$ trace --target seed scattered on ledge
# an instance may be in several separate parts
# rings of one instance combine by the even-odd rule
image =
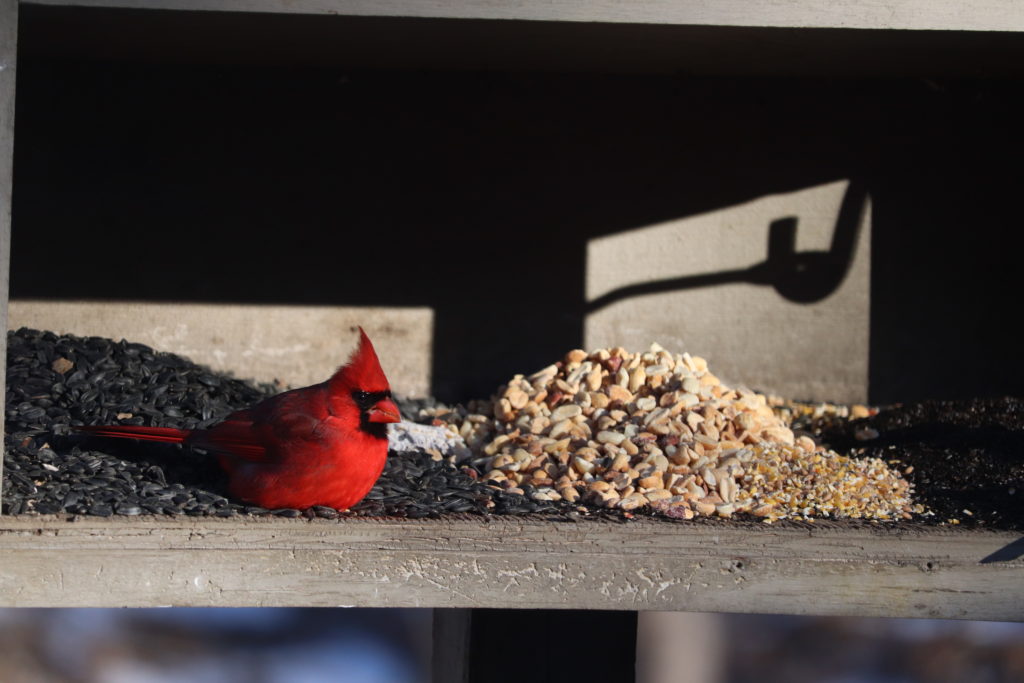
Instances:
[[[179,515],[228,517],[238,515],[300,517],[299,510],[267,510],[226,498],[222,472],[208,455],[173,445],[100,442],[71,434],[70,424],[118,422],[190,429],[206,425],[283,389],[279,386],[257,385],[213,372],[176,355],[159,352],[141,344],[23,329],[7,334],[6,411],[2,497],[3,514]],[[550,500],[497,490],[476,480],[476,471],[450,464],[442,455],[457,458],[468,454],[457,437],[439,428],[405,422],[391,433],[393,448],[380,479],[365,500],[346,513],[318,506],[305,514],[330,519],[345,515],[421,518],[453,513],[504,514],[549,513],[558,507]],[[437,404],[431,399],[399,400],[400,409],[410,415]]]

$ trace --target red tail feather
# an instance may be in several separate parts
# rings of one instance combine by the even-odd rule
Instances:
[[[192,432],[172,428],[158,427],[128,426],[105,426],[76,426],[72,429],[93,434],[98,436],[111,437],[129,438],[170,443],[183,443]]]

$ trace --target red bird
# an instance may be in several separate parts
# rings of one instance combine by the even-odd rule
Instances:
[[[172,428],[129,426],[83,426],[76,429],[100,436],[127,438],[185,444],[214,452],[229,478],[229,491],[233,496],[268,509],[289,508],[305,509],[318,504],[344,510],[363,499],[383,471],[388,449],[387,424],[400,421],[400,415],[374,349],[365,332],[360,327],[360,343],[352,358],[325,382],[275,395],[248,409],[237,411],[209,429],[181,430]]]

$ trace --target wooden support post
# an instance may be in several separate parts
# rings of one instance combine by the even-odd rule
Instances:
[[[717,683],[724,680],[724,655],[721,615],[710,613],[686,612],[644,611],[638,615],[636,683]]]
[[[634,643],[638,613],[626,611],[576,610],[520,610],[502,609],[434,609],[432,683],[516,683],[524,679],[539,683],[569,680],[610,680],[627,683],[634,677]],[[593,648],[595,633],[605,644],[597,653]],[[507,655],[513,650],[521,654],[512,664]]]
[[[433,610],[433,618],[431,680],[435,683],[470,683],[469,675],[468,656],[471,624],[473,609],[439,608]]]
[[[637,613],[631,611],[573,610],[473,609],[471,615],[468,658],[469,679],[475,683],[519,683],[526,680],[536,683],[553,683],[567,681],[614,681],[618,683],[631,683],[634,678]]]
[[[0,0],[0,333],[0,359],[4,359],[4,364],[0,370],[0,434],[3,433],[5,410],[5,388],[7,307],[9,287],[11,201],[12,197],[15,85],[18,0]],[[2,447],[0,445],[0,477],[3,470]]]

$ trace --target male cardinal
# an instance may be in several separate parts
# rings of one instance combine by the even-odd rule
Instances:
[[[323,383],[278,394],[248,409],[236,411],[210,429],[182,430],[171,428],[131,426],[83,426],[76,429],[100,436],[127,438],[186,444],[213,452],[228,475],[230,494],[265,508],[308,508],[317,504],[345,510],[365,497],[382,472],[388,451],[387,424],[400,421],[400,415],[374,349],[365,332],[360,328],[360,344],[348,363]]]

